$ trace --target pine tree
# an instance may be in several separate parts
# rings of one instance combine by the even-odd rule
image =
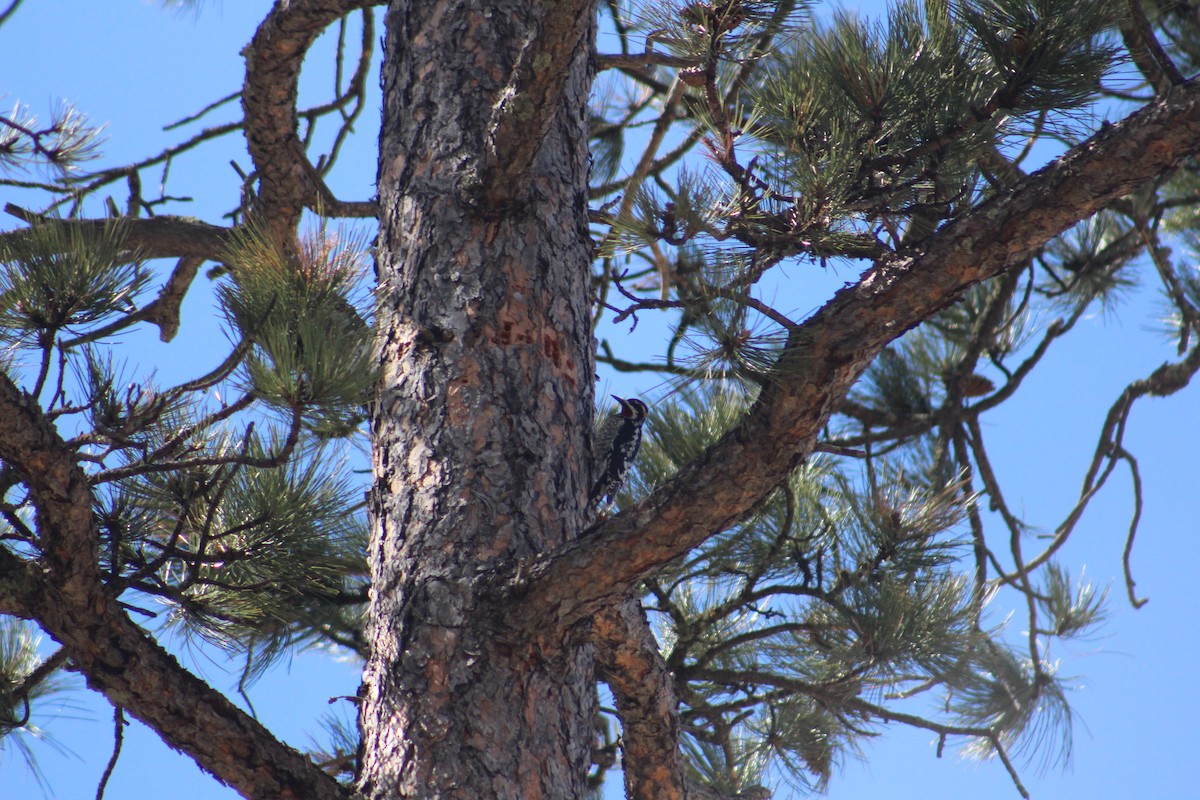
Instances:
[[[1122,437],[1136,399],[1181,391],[1200,366],[1200,277],[1172,247],[1194,248],[1200,121],[1200,22],[1189,4],[1056,0],[900,0],[881,22],[792,2],[728,0],[671,4],[393,3],[378,13],[384,27],[377,197],[345,201],[327,183],[364,110],[379,2],[296,0],[274,6],[247,47],[241,118],[132,165],[91,170],[97,129],[71,108],[41,123],[21,106],[0,119],[2,183],[37,192],[40,208],[8,207],[24,224],[0,235],[0,623],[0,744],[37,736],[39,702],[74,671],[124,715],[133,716],[247,798],[582,797],[597,790],[620,755],[627,797],[763,797],[779,779],[818,789],[856,744],[889,722],[915,726],[1003,764],[1021,794],[1020,758],[1063,760],[1070,749],[1071,707],[1049,650],[1104,618],[1105,593],[1055,561],[1093,499],[1118,467],[1140,475]],[[1046,539],[1035,538],[992,467],[983,418],[1010,399],[1087,312],[1107,308],[1137,277],[1162,283],[1178,353],[1115,398],[1073,509]],[[172,631],[224,648],[250,681],[305,644],[336,646],[364,663],[357,731],[339,730],[325,753],[300,754],[177,661],[159,640]],[[659,380],[636,472],[611,510],[588,507],[597,365]],[[159,386],[149,365],[120,363],[106,346],[123,332],[154,324],[165,342],[188,329],[179,309],[204,264],[230,342],[183,384]],[[178,199],[142,178],[207,140],[242,132],[251,162],[227,225],[176,216]],[[299,68],[318,35],[337,28],[336,98],[301,107]],[[809,316],[776,301],[792,281],[834,264],[863,271]],[[653,356],[614,349],[598,325],[663,319],[671,330]],[[1123,563],[1129,602],[1140,606],[1130,566],[1135,518]],[[369,436],[370,481],[350,467]],[[1013,608],[1027,623],[1024,636],[997,624]],[[37,656],[36,630],[57,643],[51,656]]]

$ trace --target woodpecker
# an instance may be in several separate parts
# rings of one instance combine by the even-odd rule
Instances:
[[[601,422],[595,433],[592,475],[594,480],[589,496],[589,505],[596,505],[603,499],[611,500],[623,483],[634,462],[641,441],[642,427],[647,417],[648,406],[638,398],[625,399],[612,395],[620,407]]]

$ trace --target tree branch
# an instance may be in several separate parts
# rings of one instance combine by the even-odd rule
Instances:
[[[212,225],[197,219],[171,216],[141,218],[121,217],[121,228],[129,260],[177,257],[178,262],[155,300],[103,327],[64,343],[67,348],[110,335],[140,321],[149,321],[159,327],[161,341],[170,342],[179,330],[182,303],[200,266],[207,260],[220,261],[224,258],[229,244],[237,234],[237,229]],[[34,214],[12,204],[7,204],[4,211],[32,224],[61,226],[100,233],[113,223],[109,219],[65,220]],[[30,235],[28,229],[0,233],[0,249],[9,241],[17,241]]]
[[[1105,125],[1095,136],[922,242],[922,249],[909,249],[872,267],[793,332],[777,366],[778,380],[770,381],[742,423],[639,505],[605,522],[553,554],[524,566],[509,578],[508,590],[524,596],[513,611],[514,625],[570,625],[599,610],[638,582],[717,532],[729,528],[810,455],[820,429],[873,358],[887,344],[935,312],[952,304],[967,287],[1023,263],[1057,234],[1149,181],[1171,171],[1200,150],[1200,83],[1189,81],[1116,125]]]
[[[124,234],[124,243],[139,259],[170,258],[197,258],[220,261],[237,229],[215,225],[190,217],[164,215],[146,218],[121,217],[121,228]],[[10,203],[5,206],[5,212],[32,224],[50,224],[81,229],[89,233],[100,233],[113,224],[111,219],[58,219],[35,214]],[[9,242],[29,236],[28,228],[0,233],[0,248]]]
[[[597,667],[600,678],[608,684],[614,696],[622,725],[623,761],[626,796],[632,800],[682,800],[686,795],[683,766],[678,750],[680,730],[677,699],[671,674],[660,653],[639,602],[631,597],[606,609],[592,619],[592,638],[596,649]]]
[[[289,3],[276,3],[245,50],[246,76],[241,97],[248,148],[259,180],[259,194],[252,211],[260,219],[268,221],[274,234],[288,240],[294,232],[303,209],[321,206],[324,214],[341,207],[322,182],[308,159],[298,133],[298,82],[301,65],[312,43],[328,25],[351,11],[383,4],[383,0],[294,0]],[[360,215],[359,204],[346,204],[354,216]]]
[[[1200,345],[1193,347],[1182,361],[1164,363],[1151,372],[1150,376],[1130,382],[1110,408],[1082,485],[1078,499],[1062,523],[1056,528],[1054,536],[1040,554],[1026,563],[1022,569],[1026,573],[1034,571],[1044,565],[1067,541],[1090,501],[1104,484],[1124,451],[1123,444],[1124,428],[1135,401],[1146,395],[1165,397],[1183,389],[1200,369]],[[1011,574],[1000,575],[994,580],[1008,582],[1021,578],[1019,570]],[[1136,516],[1126,543],[1131,542],[1136,529]]]
[[[1171,86],[1182,84],[1185,79],[1157,40],[1146,16],[1140,0],[1127,0],[1127,13],[1121,22],[1120,28],[1124,42],[1135,65],[1150,84],[1160,94]]]
[[[33,614],[30,604],[30,600],[40,588],[38,570],[29,562],[18,557],[4,547],[0,547],[0,614],[26,619],[32,618]]]
[[[595,4],[590,0],[564,0],[560,2],[543,4],[546,13],[535,24],[535,32],[522,46],[505,85],[494,99],[488,128],[488,145],[484,159],[480,166],[480,189],[484,204],[501,205],[527,183],[530,165],[538,153],[551,123],[560,116],[558,106],[570,64],[575,58],[589,58],[587,34],[595,19]]]
[[[3,25],[15,12],[24,0],[12,0],[8,7],[1,12],[0,13],[0,25]]]
[[[622,54],[598,54],[593,57],[598,72],[610,69],[634,69],[649,66],[664,66],[681,68],[692,67],[702,63],[699,59],[672,55],[648,50],[642,53]]]
[[[280,742],[263,726],[186,669],[127,617],[116,598],[105,588],[95,554],[99,539],[87,477],[71,452],[31,398],[0,373],[0,459],[15,469],[31,493],[41,545],[40,574],[32,587],[27,567],[19,605],[59,642],[74,665],[86,676],[89,686],[157,731],[167,744],[190,755],[200,767],[248,797],[345,800],[346,791],[301,754]],[[13,556],[0,557],[0,585],[12,582],[17,572]]]

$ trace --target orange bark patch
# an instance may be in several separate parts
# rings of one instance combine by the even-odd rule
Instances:
[[[1172,143],[1164,141],[1152,141],[1145,147],[1145,155],[1147,159],[1155,161],[1163,161],[1168,160],[1175,148]]]
[[[572,356],[565,338],[556,326],[555,320],[530,302],[534,294],[519,274],[512,277],[504,303],[497,310],[493,323],[482,331],[481,338],[502,348],[509,349],[519,362],[519,367],[528,381],[541,381],[547,373],[558,376],[574,385],[578,382],[578,363]]]
[[[447,665],[451,662],[458,643],[458,635],[453,629],[442,627],[429,627],[429,642],[432,652],[442,656],[428,659],[423,672],[425,677],[427,690],[431,696],[439,696],[443,697],[448,693],[449,683]],[[444,704],[444,699],[438,705]]]
[[[556,333],[552,331],[545,331],[543,334],[543,352],[549,361],[553,363],[556,369],[561,368],[563,356],[559,341]]]

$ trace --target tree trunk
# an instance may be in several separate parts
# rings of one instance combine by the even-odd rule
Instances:
[[[569,632],[549,631],[538,641],[510,634],[500,622],[503,609],[485,593],[485,579],[495,570],[574,539],[584,522],[594,375],[589,294],[590,239],[586,225],[586,116],[595,12],[585,3],[574,43],[554,33],[554,10],[528,0],[505,4],[468,0],[452,4],[394,2],[388,10],[379,177],[380,230],[377,252],[380,345],[383,375],[373,426],[374,476],[370,554],[373,586],[369,638],[374,647],[362,688],[360,790],[364,797],[565,798],[581,796],[588,766],[595,708],[591,646]],[[544,73],[557,71],[556,84],[539,85],[548,101],[525,117],[529,159],[522,180],[511,180],[501,142],[510,141],[514,115],[521,116],[530,61]]]

